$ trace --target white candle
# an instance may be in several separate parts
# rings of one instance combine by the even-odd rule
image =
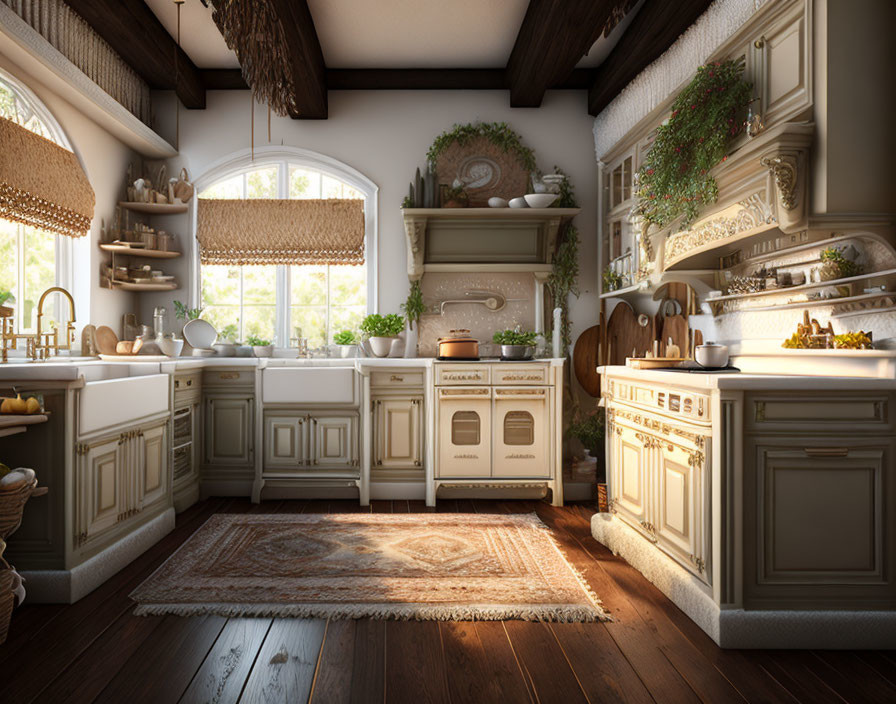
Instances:
[[[553,355],[556,358],[560,357],[562,353],[561,348],[561,308],[557,307],[553,311],[552,349]]]

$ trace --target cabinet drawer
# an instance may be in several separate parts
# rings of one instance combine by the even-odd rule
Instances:
[[[510,367],[502,366],[493,369],[492,384],[496,385],[503,384],[526,385],[545,385],[549,383],[548,366],[543,364],[535,365],[511,365]]]
[[[194,390],[198,390],[200,387],[201,375],[200,371],[188,374],[179,374],[174,376],[174,388],[175,392],[184,392]]]
[[[231,388],[235,386],[249,386],[254,387],[255,379],[255,368],[248,369],[211,369],[203,371],[202,382],[205,387],[224,387]]]
[[[376,371],[371,373],[371,386],[374,388],[397,388],[420,387],[424,386],[424,374],[423,370],[392,370],[388,371]]]
[[[478,385],[490,383],[490,370],[488,366],[463,365],[459,364],[456,365],[446,364],[444,365],[438,365],[436,371],[436,384],[445,386],[456,385]]]
[[[783,430],[798,430],[827,433],[834,429],[843,432],[879,432],[892,426],[890,411],[893,396],[886,394],[856,394],[844,393],[806,394],[792,393],[787,395],[755,394],[747,396],[746,411],[747,428],[756,431]]]

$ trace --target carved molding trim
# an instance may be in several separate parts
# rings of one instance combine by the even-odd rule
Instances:
[[[762,191],[758,191],[737,202],[738,209],[732,214],[725,214],[697,223],[694,228],[669,235],[666,246],[666,258],[671,261],[677,259],[694,250],[716,241],[723,240],[741,233],[777,222],[770,204],[764,200]]]
[[[797,206],[797,180],[798,172],[796,158],[782,155],[770,157],[763,157],[759,162],[773,174],[779,197],[784,208],[791,211]]]
[[[611,407],[607,409],[608,422],[612,424],[618,435],[623,431],[614,422],[617,416],[627,420],[634,424],[640,425],[649,430],[661,433],[667,436],[675,436],[689,440],[700,450],[705,449],[706,436],[670,425],[664,422],[629,411]],[[647,437],[637,432],[636,437],[644,442],[642,438]],[[665,444],[662,439],[658,439],[659,445]]]
[[[415,217],[405,216],[404,222],[407,240],[407,254],[408,276],[411,281],[418,280],[423,276],[424,239],[427,221],[427,217]]]

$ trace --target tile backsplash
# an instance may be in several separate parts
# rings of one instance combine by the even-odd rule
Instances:
[[[480,356],[490,356],[500,354],[500,349],[491,349],[491,339],[495,331],[512,328],[518,325],[527,330],[534,330],[535,318],[535,276],[527,273],[519,274],[472,273],[467,274],[447,273],[427,273],[420,283],[426,306],[437,309],[442,301],[464,299],[470,290],[489,291],[501,294],[507,298],[506,308],[493,312],[480,303],[453,303],[445,306],[444,314],[426,314],[421,318],[418,347],[420,356],[431,357],[436,356],[438,351],[438,338],[447,336],[452,329],[469,329],[473,337],[480,341]]]

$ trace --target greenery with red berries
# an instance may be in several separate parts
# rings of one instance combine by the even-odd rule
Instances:
[[[744,128],[744,112],[752,98],[752,85],[743,79],[744,61],[739,59],[712,63],[700,67],[692,82],[676,97],[669,119],[657,128],[655,140],[646,157],[646,162],[638,172],[638,204],[636,210],[647,222],[659,226],[667,224],[683,214],[685,226],[694,220],[701,205],[715,202],[718,196],[718,186],[709,171],[724,159],[729,144]]]

